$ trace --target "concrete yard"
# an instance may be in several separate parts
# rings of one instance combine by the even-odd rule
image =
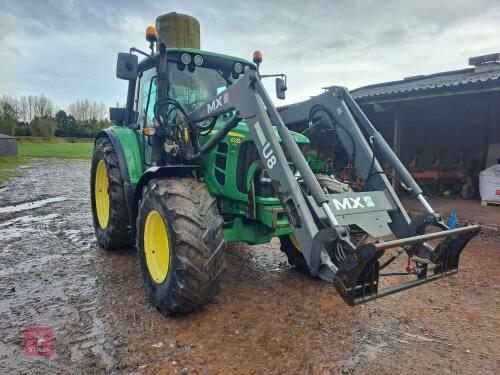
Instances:
[[[500,233],[494,229],[500,225],[500,209],[496,207],[480,207],[477,201],[430,201],[436,208],[489,226],[488,230],[473,240],[462,255],[460,272],[454,276],[353,308],[344,304],[332,285],[304,276],[289,267],[277,243],[253,247],[242,244],[228,245],[222,290],[211,303],[196,313],[178,317],[164,317],[149,305],[142,287],[134,249],[118,252],[105,252],[96,245],[91,219],[89,192],[89,162],[76,160],[34,159],[22,167],[23,177],[12,178],[0,191],[0,373],[5,374],[31,373],[40,374],[116,373],[151,374],[350,374],[498,374],[500,362]],[[23,351],[23,329],[36,326],[51,327],[55,335],[55,354],[49,358],[26,356]]]

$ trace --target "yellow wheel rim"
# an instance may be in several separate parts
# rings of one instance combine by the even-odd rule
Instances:
[[[170,258],[168,236],[165,224],[162,217],[159,212],[154,210],[149,212],[144,225],[144,248],[148,270],[153,280],[157,283],[162,283],[165,279],[169,270],[169,262]]]
[[[110,203],[109,190],[108,192],[109,185],[109,181],[105,161],[100,159],[96,170],[95,181],[95,202],[98,221],[101,228],[103,229],[107,227],[109,219]]]
[[[295,233],[291,233],[290,235],[289,233],[289,237],[294,247],[299,251],[301,251],[301,247],[300,244],[297,239],[295,235]]]

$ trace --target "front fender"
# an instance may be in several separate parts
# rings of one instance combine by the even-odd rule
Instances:
[[[138,215],[138,203],[142,196],[142,192],[143,188],[147,185],[150,180],[158,178],[173,177],[193,177],[192,172],[200,169],[202,165],[170,165],[166,166],[157,166],[151,167],[145,171],[135,186],[132,205],[131,212],[134,218]]]
[[[133,228],[135,223],[134,204],[134,196],[136,183],[140,178],[142,174],[142,162],[135,132],[131,129],[120,126],[114,126],[100,131],[96,136],[96,140],[103,137],[109,138],[117,156],[120,173],[123,181],[128,212],[129,216],[128,221]]]

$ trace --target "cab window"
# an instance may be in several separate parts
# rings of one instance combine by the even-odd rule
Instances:
[[[138,123],[141,128],[153,126],[154,116],[153,110],[156,99],[156,72],[155,68],[151,68],[143,73],[140,82],[138,86],[138,112],[139,114],[138,119]]]

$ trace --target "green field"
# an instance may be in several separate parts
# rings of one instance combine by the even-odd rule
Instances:
[[[60,140],[52,142],[22,143],[18,144],[19,156],[13,157],[0,158],[0,185],[11,177],[18,175],[16,168],[21,163],[26,162],[28,158],[41,157],[41,158],[50,157],[54,157],[66,159],[86,159],[90,160],[92,156],[93,144],[92,142],[84,143],[68,143]]]
[[[90,159],[92,156],[93,143],[77,143],[47,142],[45,143],[23,143],[18,145],[19,149],[19,156],[24,157],[54,157],[70,159]]]

